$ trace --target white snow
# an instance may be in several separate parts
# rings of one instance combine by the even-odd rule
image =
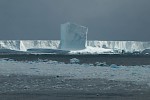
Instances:
[[[61,46],[60,44],[61,49],[66,50],[78,50],[85,49],[86,47],[87,40],[87,36],[88,28],[87,28],[83,26],[72,23],[64,23],[66,24],[62,24],[61,27]]]
[[[95,47],[87,46],[86,49],[80,50],[78,50],[70,51],[70,54],[96,54],[109,53],[113,53],[113,50],[112,49],[108,49]]]
[[[150,65],[136,66],[118,66],[114,64],[110,66],[94,66],[91,64],[81,64],[83,65],[75,64],[66,64],[55,61],[41,62],[43,61],[33,62],[26,62],[8,61],[0,59],[0,75],[6,75],[8,76],[12,74],[26,75],[30,75],[49,76],[53,76],[57,75],[62,76],[68,76],[65,78],[75,78],[79,79],[88,78],[98,78],[111,80],[122,81],[129,81],[139,83],[145,83],[150,84]]]

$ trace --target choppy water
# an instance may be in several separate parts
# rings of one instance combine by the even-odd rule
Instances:
[[[80,64],[85,63],[90,63],[94,65],[96,62],[104,62],[109,65],[109,64],[126,65],[150,65],[150,56],[146,55],[107,55],[109,54],[101,55],[68,55],[36,54],[15,54],[7,55],[0,55],[0,59],[1,58],[6,60],[2,60],[1,67],[2,72],[5,71],[6,75],[0,74],[0,100],[17,100],[15,99],[24,100],[42,100],[46,99],[47,100],[51,99],[56,100],[112,100],[150,100],[150,91],[149,86],[146,82],[148,78],[149,77],[148,70],[142,72],[141,69],[133,71],[135,73],[129,74],[130,76],[126,76],[128,74],[124,74],[129,71],[130,70],[120,70],[118,77],[123,73],[127,81],[121,81],[112,79],[116,73],[119,68],[112,67],[115,72],[109,76],[109,80],[107,79],[101,78],[102,76],[99,78],[89,78],[89,75],[93,75],[91,72],[88,76],[87,74],[88,78],[74,79],[69,78],[65,76],[61,76],[58,71],[62,72],[64,68],[67,67],[67,70],[72,67],[73,68],[72,64],[66,64],[65,63],[65,67],[62,67],[57,68],[51,64],[53,68],[49,69],[50,64],[46,61],[52,60],[61,62],[70,63],[70,59],[74,58],[78,59]],[[41,67],[46,62],[47,64],[46,74],[51,72],[57,73],[56,75],[52,76],[45,76],[40,74],[40,70],[44,69]],[[140,77],[136,77],[142,73],[142,78],[146,80],[140,84],[138,81],[133,80],[131,77],[143,80]],[[79,76],[82,75],[83,71],[79,71],[80,66],[75,70],[69,70],[75,72],[76,71]],[[107,72],[99,69],[100,73],[105,73],[105,76],[111,72],[106,73]],[[23,74],[22,69],[25,72],[30,72],[30,74]],[[16,61],[4,61],[12,59]],[[15,74],[17,71],[22,73],[20,74]],[[35,62],[40,62],[42,61],[41,65]],[[84,72],[84,73],[93,70],[91,69]],[[35,63],[28,63],[33,60]],[[39,73],[33,75],[32,72]],[[9,70],[12,74],[8,75]],[[21,61],[30,61],[25,63]],[[42,68],[38,70],[38,66]],[[129,82],[129,77],[132,79]],[[146,67],[140,66],[144,69]],[[68,68],[66,65],[70,65]],[[14,67],[18,65],[20,67]],[[44,70],[42,70],[41,73],[44,72]],[[103,67],[98,67],[99,68],[105,68]],[[55,69],[56,72],[52,70]],[[96,66],[93,66],[94,69]],[[25,69],[25,67],[29,67]],[[143,73],[147,73],[147,75]],[[79,66],[81,65],[76,64]]]
[[[96,64],[94,63],[99,62],[103,63],[103,62],[109,65],[113,64],[122,65],[130,66],[133,65],[150,65],[150,56],[148,55],[123,55],[115,54],[117,55],[112,54],[114,55],[109,54],[93,55],[63,55],[47,54],[13,54],[9,55],[0,55],[0,58],[7,58],[12,59],[18,61],[36,61],[41,60],[45,61],[45,62],[50,60],[57,61],[61,62],[70,63],[70,59],[75,58],[79,59],[81,61],[78,63],[82,64],[84,63],[91,64]]]

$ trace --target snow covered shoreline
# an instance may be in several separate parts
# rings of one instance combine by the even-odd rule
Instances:
[[[141,83],[148,84],[150,87],[150,65],[136,66],[118,66],[114,64],[110,66],[95,66],[91,64],[80,64],[82,65],[76,64],[64,64],[63,62],[51,61],[46,62],[40,61],[30,61],[24,62],[12,61],[8,61],[1,59],[0,62],[0,75],[3,75],[8,76],[13,74],[17,75],[21,75],[42,76],[63,76],[67,78],[76,79],[98,78],[110,80],[121,81],[128,81],[138,83],[136,84]]]

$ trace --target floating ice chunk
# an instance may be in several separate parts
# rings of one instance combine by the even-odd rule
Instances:
[[[101,63],[103,62],[97,62],[96,61],[95,66],[107,66],[106,62]]]
[[[87,28],[83,26],[71,23],[64,23],[66,24],[62,24],[61,27],[61,43],[60,45],[61,49],[68,50],[79,50],[84,49],[86,48],[87,36],[88,28]]]
[[[120,67],[115,64],[111,64],[110,67],[113,68],[118,68]]]
[[[113,50],[111,49],[106,49],[102,48],[94,47],[87,46],[86,49],[80,50],[73,50],[70,52],[68,53],[73,54],[96,54],[109,53],[109,54],[113,53]]]
[[[75,64],[75,63],[79,63],[80,61],[80,60],[76,58],[72,58],[71,60],[70,58],[70,63]]]

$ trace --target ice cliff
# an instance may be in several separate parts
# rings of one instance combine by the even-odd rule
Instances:
[[[126,52],[141,51],[150,47],[150,42],[149,41],[145,42],[139,41],[88,41],[87,44],[89,46],[103,48],[110,48],[114,50],[125,50]]]
[[[1,40],[0,43],[0,48],[3,49],[8,49],[15,50],[26,51],[27,49],[34,48],[46,48],[55,49],[59,48],[60,41],[54,40]]]
[[[8,49],[15,50],[26,51],[27,49],[34,48],[42,48],[55,49],[59,49],[60,43],[60,41],[58,40],[1,40],[0,43],[0,49]],[[109,48],[115,50],[123,50],[131,52],[136,51],[141,51],[145,49],[150,48],[150,42],[133,41],[98,41],[92,40],[94,41],[87,41],[87,46],[95,47],[100,48]]]
[[[60,45],[61,49],[66,50],[81,50],[86,48],[86,44],[87,38],[88,28],[85,27],[77,24],[71,23],[67,22],[69,23],[62,24],[61,27],[61,38]]]
[[[42,51],[50,52],[55,51],[63,52],[61,51],[69,51],[73,53],[93,53],[114,52],[120,52],[123,50],[127,52],[142,51],[150,48],[150,42],[134,41],[97,41],[95,40],[91,41],[87,41],[87,38],[88,28],[85,27],[77,24],[71,23],[66,23],[61,25],[61,38],[60,42],[59,40],[1,40],[0,43],[0,50],[2,51],[6,51],[8,48],[11,52],[11,50],[22,51],[27,51],[28,49],[33,52],[36,51],[36,53],[39,49],[40,53]],[[59,50],[56,50],[57,49]]]

